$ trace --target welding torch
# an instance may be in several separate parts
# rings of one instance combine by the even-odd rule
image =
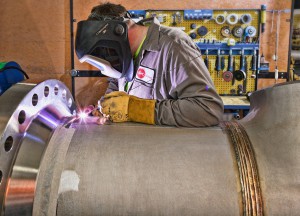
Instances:
[[[98,100],[98,105],[96,106],[90,105],[82,109],[77,110],[76,114],[67,118],[66,119],[64,125],[63,123],[63,127],[67,127],[71,125],[71,124],[75,122],[86,123],[90,123],[103,124],[109,119],[109,115],[102,113],[102,108],[100,103]],[[97,111],[98,115],[93,114],[95,113],[93,112]],[[99,115],[100,113],[101,115],[100,117]]]

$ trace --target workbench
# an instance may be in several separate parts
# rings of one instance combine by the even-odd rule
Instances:
[[[221,96],[224,106],[224,120],[230,120],[233,118],[239,119],[244,117],[248,112],[250,108],[250,101],[245,97],[247,96]]]

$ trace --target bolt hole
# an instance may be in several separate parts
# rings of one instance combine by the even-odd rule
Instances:
[[[66,93],[67,95],[65,88],[62,92],[62,97],[65,101],[66,99]]]
[[[70,97],[68,100],[68,107],[71,108],[72,104],[72,99]]]
[[[0,186],[2,182],[3,174],[1,170],[0,169]]]
[[[6,140],[4,144],[5,151],[8,152],[12,149],[13,143],[13,139],[10,135]]]
[[[38,101],[38,95],[36,94],[34,94],[32,98],[32,105],[35,106],[37,105]]]
[[[21,110],[19,114],[18,119],[19,124],[23,124],[24,123],[26,118],[26,114],[24,110]]]
[[[59,86],[55,86],[54,89],[54,94],[57,95],[58,95],[59,88],[57,87]]]
[[[48,86],[45,86],[44,91],[44,96],[47,97],[48,97],[50,90]]]

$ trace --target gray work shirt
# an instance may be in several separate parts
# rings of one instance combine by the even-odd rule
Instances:
[[[216,91],[208,70],[204,63],[198,48],[188,35],[181,30],[175,28],[162,26],[159,24],[158,20],[154,18],[148,30],[147,35],[135,63],[136,75],[128,91],[128,94],[147,99],[156,99],[155,114],[155,123],[159,125],[164,125],[193,127],[217,125],[223,114],[223,103]],[[115,91],[124,91],[124,87],[126,82],[124,78],[117,80],[111,78],[107,92]]]

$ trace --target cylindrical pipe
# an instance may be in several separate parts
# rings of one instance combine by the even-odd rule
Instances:
[[[200,128],[178,128],[153,126],[130,123],[102,125],[90,125],[75,123],[67,128],[61,126],[62,116],[71,114],[69,109],[61,113],[61,109],[49,108],[48,104],[57,106],[59,100],[64,108],[68,108],[68,102],[64,106],[66,95],[58,93],[56,97],[55,82],[50,82],[50,101],[46,96],[49,92],[44,86],[27,91],[25,98],[33,100],[21,102],[19,106],[13,105],[12,118],[0,118],[0,129],[4,130],[2,137],[19,137],[20,142],[13,144],[13,151],[7,151],[11,145],[8,139],[0,150],[0,167],[1,175],[0,192],[11,191],[3,196],[9,206],[3,213],[10,215],[20,207],[20,200],[9,200],[11,194],[20,198],[32,209],[22,214],[21,209],[18,213],[24,215],[60,215],[239,215],[254,215],[254,212],[261,212],[265,215],[297,215],[300,210],[300,193],[298,189],[300,174],[300,139],[298,135],[300,114],[296,111],[300,105],[300,97],[289,97],[285,95],[296,95],[300,90],[300,82],[279,85],[253,93],[250,98],[251,102],[251,109],[248,115],[238,122],[243,128],[233,127],[232,136],[226,134],[220,127]],[[35,171],[39,174],[32,173],[31,183],[23,179],[21,187],[12,187],[11,179],[18,180],[17,175],[19,171],[29,173]],[[55,113],[58,125],[54,125],[51,133],[43,133],[47,139],[40,137],[41,128],[47,132],[51,121],[45,117],[50,113]],[[45,148],[38,166],[30,167],[32,157],[30,152]],[[39,96],[38,104],[48,103],[44,110],[42,107],[32,108],[36,102],[35,93]],[[0,111],[1,117],[9,114],[8,110],[10,101]],[[27,113],[31,110],[28,118],[18,118],[22,109]],[[18,100],[11,100],[15,103],[25,95],[16,93]],[[13,158],[24,162],[21,167]],[[34,204],[31,197],[25,197],[29,194],[34,194]],[[263,199],[255,196],[261,194]],[[21,147],[18,151],[15,145]],[[26,127],[21,124],[24,120]],[[243,140],[245,144],[238,144]],[[59,89],[65,87],[58,85]],[[9,89],[4,95],[9,94]],[[8,125],[6,129],[4,122]],[[13,168],[11,173],[9,167]]]
[[[220,128],[187,129],[181,128],[159,127],[131,124],[120,125],[114,124],[113,125],[93,126],[78,125],[71,141],[65,161],[63,170],[58,192],[57,215],[64,215],[115,215],[196,215],[200,213],[204,215],[224,215],[224,211],[229,215],[239,215],[242,211],[239,207],[239,186],[235,171],[235,164],[230,144],[226,135]],[[73,181],[76,177],[79,181]]]

